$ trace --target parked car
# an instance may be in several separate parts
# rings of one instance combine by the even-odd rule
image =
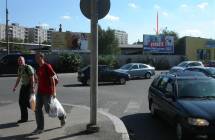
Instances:
[[[170,74],[172,73],[168,73],[162,74],[155,78],[151,85],[149,89],[148,98],[149,104],[149,108],[153,116],[159,116],[171,124],[175,128],[176,132],[177,139],[180,140],[188,138],[191,136],[199,136],[206,135],[210,137],[214,136],[215,132],[215,78],[208,77],[201,73],[197,72],[183,71],[185,72]]]
[[[209,61],[205,63],[204,64],[205,67],[215,67],[215,61],[214,60],[210,60],[212,61]]]
[[[140,63],[128,63],[130,64],[123,65],[121,68],[117,69],[117,71],[122,72],[126,72],[130,74],[130,78],[132,79],[133,78],[145,78],[150,79],[151,77],[151,76],[155,75],[155,68],[149,65]]]
[[[117,71],[110,68],[109,66],[105,65],[99,65],[98,68],[98,81],[101,82],[111,82],[123,84],[126,84],[126,81],[128,81],[130,77],[131,76],[127,73]],[[85,67],[79,71],[78,72],[78,81],[82,83],[84,85],[89,85],[90,83],[90,66],[87,66]]]
[[[17,64],[18,57],[23,56],[25,58],[26,64],[28,64],[34,67],[35,68],[37,68],[38,64],[37,66],[35,59],[35,55],[33,54],[10,54],[8,55],[7,55],[1,58],[0,63],[0,75],[5,74],[17,74],[18,68],[18,62]]]
[[[192,67],[184,69],[186,70],[200,72],[204,73],[205,75],[211,77],[215,78],[215,68],[211,67]]]
[[[186,68],[195,66],[199,66],[204,67],[203,63],[200,61],[184,61],[182,62],[176,66],[172,67],[170,70],[171,73],[183,70]]]

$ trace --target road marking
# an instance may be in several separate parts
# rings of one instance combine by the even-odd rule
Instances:
[[[0,101],[0,104],[9,104],[14,102],[10,100],[6,100],[4,101]]]
[[[112,122],[114,126],[116,132],[120,134],[121,134],[122,140],[130,140],[129,135],[127,129],[124,124],[123,121],[116,116],[107,112],[105,112],[102,110],[98,110],[98,114],[99,113],[109,118]],[[85,109],[90,110],[90,108],[84,105],[73,105],[65,103],[62,103],[62,105],[66,106],[77,107]]]
[[[124,112],[125,113],[134,113],[138,112],[142,103],[139,103],[135,101],[131,100],[132,101],[128,101],[130,102],[128,103],[126,108]]]
[[[105,105],[104,106],[99,108],[99,110],[101,110],[105,112],[109,112],[112,107],[117,104],[119,103],[116,101],[107,101]]]

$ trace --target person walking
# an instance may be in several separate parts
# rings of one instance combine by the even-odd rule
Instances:
[[[38,89],[36,97],[36,107],[35,114],[37,127],[33,133],[34,134],[38,134],[43,133],[44,129],[44,117],[42,109],[44,105],[46,113],[49,113],[50,107],[51,99],[56,97],[56,91],[55,78],[56,74],[53,69],[51,65],[46,63],[44,58],[44,54],[42,53],[37,53],[35,57],[36,61],[39,65],[39,67],[36,73],[37,73]],[[65,125],[66,121],[65,122],[66,115],[59,117],[60,123],[62,127]]]
[[[31,66],[26,64],[25,62],[25,58],[22,56],[21,55],[18,59],[18,66],[19,64],[18,71],[18,76],[15,84],[13,88],[13,92],[15,92],[17,87],[21,81],[22,84],[21,85],[19,97],[19,105],[21,113],[21,119],[16,122],[19,123],[23,123],[28,121],[28,106],[30,109],[30,103],[29,101],[32,93],[33,95],[34,91],[34,70]]]

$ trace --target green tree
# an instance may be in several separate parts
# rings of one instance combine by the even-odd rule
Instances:
[[[120,54],[120,48],[118,46],[118,39],[115,37],[114,30],[113,30],[109,28],[107,30],[103,30],[99,25],[98,32],[98,49],[99,55],[115,55]]]
[[[174,37],[174,41],[177,42],[179,38],[179,36],[177,32],[170,30],[167,29],[167,26],[166,28],[162,30],[162,34],[165,35],[175,36]]]

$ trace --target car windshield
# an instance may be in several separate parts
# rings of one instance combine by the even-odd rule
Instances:
[[[215,68],[208,68],[208,72],[209,71],[211,75],[215,75]]]
[[[185,67],[187,64],[187,62],[183,62],[177,65],[180,67]]]
[[[181,98],[200,98],[211,97],[215,97],[215,79],[179,79],[181,80],[177,80],[178,86],[178,97]]]
[[[127,70],[131,68],[132,64],[127,64],[123,66],[119,69],[122,69]]]

